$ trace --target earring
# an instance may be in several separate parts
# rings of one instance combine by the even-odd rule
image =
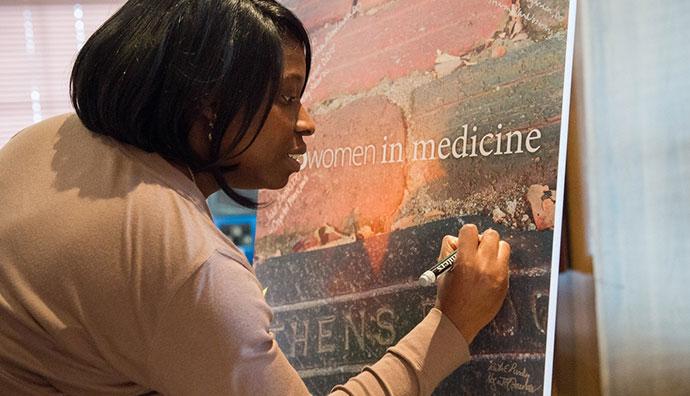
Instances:
[[[208,140],[211,141],[213,140],[212,132],[214,127],[214,121],[212,120],[210,120],[208,126],[211,131],[208,134]]]

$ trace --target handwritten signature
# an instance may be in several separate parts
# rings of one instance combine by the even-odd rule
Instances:
[[[517,363],[491,362],[488,369],[489,371],[488,382],[492,391],[496,391],[500,389],[507,391],[524,391],[530,393],[536,393],[543,387],[540,385],[529,384],[530,376],[525,367],[520,368]]]

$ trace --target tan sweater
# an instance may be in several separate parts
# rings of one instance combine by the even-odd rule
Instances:
[[[307,389],[278,346],[268,328],[273,317],[253,270],[241,252],[214,226],[203,195],[189,179],[157,154],[148,153],[86,130],[75,115],[63,115],[31,126],[14,137],[0,152],[0,394],[54,394],[111,395],[156,392],[168,395],[305,395]],[[452,323],[435,308],[422,322],[378,361],[344,384],[334,388],[333,394],[370,395],[428,394],[445,377],[469,358],[467,344]]]

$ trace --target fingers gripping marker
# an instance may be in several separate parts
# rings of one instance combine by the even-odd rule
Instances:
[[[437,277],[446,271],[452,270],[454,264],[456,260],[457,249],[451,254],[447,257],[439,262],[433,267],[422,274],[419,279],[419,283],[423,286],[429,286],[435,283]]]

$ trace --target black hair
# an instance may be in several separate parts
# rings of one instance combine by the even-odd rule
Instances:
[[[156,152],[167,159],[184,163],[193,170],[210,172],[227,195],[243,207],[257,208],[256,202],[237,193],[224,181],[223,172],[236,169],[238,164],[220,168],[215,165],[221,157],[220,144],[230,123],[236,119],[241,125],[228,150],[245,151],[254,141],[266,119],[278,91],[283,68],[282,44],[288,38],[302,45],[305,55],[307,77],[311,66],[311,50],[307,33],[303,25],[287,8],[272,0],[129,0],[91,36],[78,54],[72,71],[70,91],[72,103],[78,116],[88,129],[151,152]],[[192,124],[200,115],[204,107],[211,107],[216,116],[210,138],[210,158],[204,161],[192,149],[187,140]],[[239,142],[249,132],[250,124],[258,115],[260,123],[249,145],[238,149]]]

